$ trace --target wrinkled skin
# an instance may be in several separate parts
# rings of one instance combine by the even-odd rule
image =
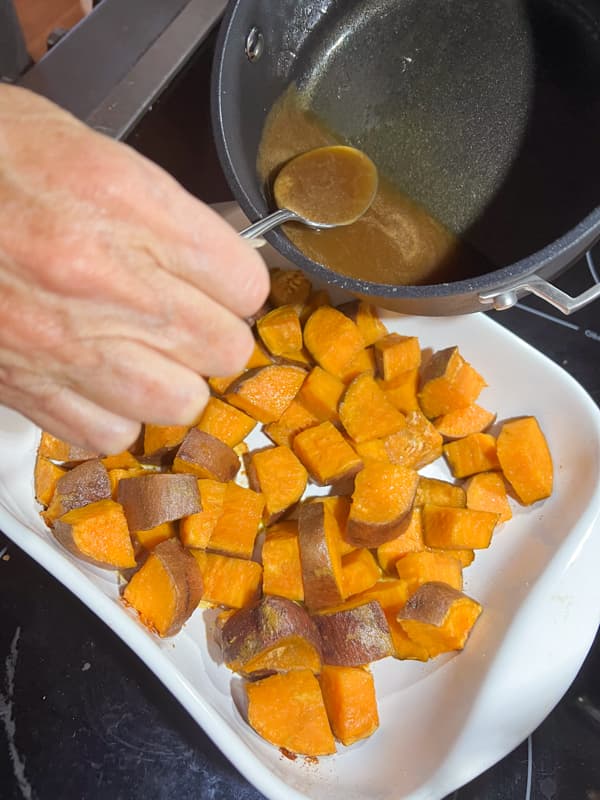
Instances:
[[[122,451],[138,437],[141,421],[159,424],[191,424],[205,405],[209,393],[203,375],[229,375],[243,368],[252,350],[252,335],[243,318],[255,313],[267,297],[269,276],[258,254],[209,208],[192,197],[162,170],[126,146],[95,133],[46,100],[19,88],[0,85],[0,402],[14,408],[57,437],[106,453]]]

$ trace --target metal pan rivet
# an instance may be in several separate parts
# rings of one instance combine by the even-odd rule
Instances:
[[[264,37],[259,27],[253,26],[246,37],[245,48],[245,52],[248,59],[251,62],[257,61],[262,55],[264,48]]]

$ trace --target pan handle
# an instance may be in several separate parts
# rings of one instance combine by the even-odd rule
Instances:
[[[517,303],[520,293],[529,292],[541,298],[559,310],[565,315],[569,315],[579,310],[600,297],[600,283],[596,283],[591,287],[575,297],[564,292],[541,277],[534,274],[506,286],[500,291],[486,292],[479,295],[480,302],[496,310],[507,310]]]

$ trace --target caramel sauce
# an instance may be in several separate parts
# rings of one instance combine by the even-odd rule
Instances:
[[[409,285],[438,283],[457,279],[479,271],[474,265],[482,259],[478,255],[424,208],[380,175],[378,188],[371,206],[361,218],[349,226],[316,231],[297,223],[284,225],[285,234],[306,256],[342,275],[386,284]],[[303,105],[301,96],[292,86],[276,102],[268,115],[262,135],[257,161],[258,174],[270,193],[279,170],[292,158],[311,149],[340,143],[339,138]]]
[[[360,150],[342,145],[335,145],[310,150],[288,161],[278,173],[273,186],[274,199],[279,207],[291,210],[306,220],[324,225],[349,225],[362,216],[372,203],[377,190],[378,182],[377,169],[371,160]]]

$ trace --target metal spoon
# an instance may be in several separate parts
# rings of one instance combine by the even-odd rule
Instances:
[[[239,233],[244,239],[256,239],[276,227],[287,222],[297,222],[315,229],[326,229],[349,225],[356,221],[369,209],[376,195],[378,184],[377,169],[369,157],[358,149],[340,145],[312,149],[288,161],[278,174],[273,186],[273,193],[279,210],[256,222]]]

